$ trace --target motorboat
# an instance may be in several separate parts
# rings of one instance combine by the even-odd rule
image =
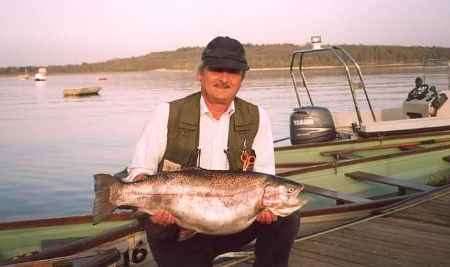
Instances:
[[[47,79],[47,69],[43,67],[39,68],[37,73],[34,76],[34,80],[37,81],[46,81]]]
[[[375,111],[371,102],[360,66],[347,50],[338,46],[321,46],[321,38],[316,38],[312,41],[313,47],[309,49],[294,51],[291,57],[290,68],[290,74],[298,105],[290,116],[290,136],[291,144],[315,143],[326,141],[361,138],[376,137],[382,138],[390,135],[409,134],[434,131],[450,130],[450,105],[447,101],[448,97],[445,92],[449,88],[437,88],[437,85],[429,84],[427,77],[416,77],[415,86],[405,98],[396,108],[383,109]],[[320,107],[315,105],[310,92],[310,85],[305,74],[305,62],[309,56],[331,56],[344,71],[347,85],[353,105],[353,112],[331,112],[328,107]],[[303,104],[300,97],[302,89],[306,93],[308,105]],[[360,102],[362,98],[366,104],[368,111],[362,111]],[[447,59],[444,66],[439,66],[448,70]],[[358,96],[361,91],[364,97]]]

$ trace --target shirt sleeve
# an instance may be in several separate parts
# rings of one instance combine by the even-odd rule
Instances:
[[[144,129],[136,145],[134,155],[130,165],[129,164],[128,170],[129,176],[123,179],[125,182],[131,182],[139,174],[146,174],[151,175],[157,172],[159,163],[163,158],[167,143],[167,127],[169,112],[169,103],[162,103],[150,114],[149,120]]]
[[[259,127],[253,143],[253,148],[256,154],[256,159],[254,167],[254,171],[259,172],[270,174],[275,174],[275,167],[274,150],[272,130],[271,123],[270,119],[267,113],[262,107],[258,106],[259,112]]]

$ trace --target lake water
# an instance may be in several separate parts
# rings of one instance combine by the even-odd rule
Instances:
[[[114,173],[124,168],[129,162],[132,156],[135,144],[146,122],[148,113],[161,101],[168,101],[194,92],[200,88],[194,73],[186,72],[153,71],[145,72],[102,74],[51,75],[46,82],[36,82],[28,80],[19,80],[14,77],[0,77],[0,221],[86,214],[91,212],[91,205],[93,198],[93,174],[101,172]],[[239,95],[243,98],[262,105],[270,113],[275,139],[289,136],[289,115],[297,104],[288,71],[284,70],[249,72]],[[375,109],[398,106],[412,88],[415,77],[421,73],[419,69],[393,73],[389,71],[365,76],[367,90]],[[328,107],[333,111],[351,111],[353,106],[343,77],[334,75],[314,75],[309,83],[315,105]],[[63,89],[88,85],[99,85],[103,88],[99,96],[83,98],[63,98]],[[106,81],[97,81],[98,76],[107,77]],[[362,102],[361,109],[368,109]],[[302,99],[306,101],[306,96],[302,92]],[[362,99],[362,94],[357,97]]]

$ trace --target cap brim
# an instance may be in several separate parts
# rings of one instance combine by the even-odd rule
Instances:
[[[249,70],[249,69],[248,65],[242,62],[230,59],[222,58],[209,58],[204,60],[203,59],[203,64],[208,67],[215,68],[227,69],[236,70],[245,70],[245,71]]]

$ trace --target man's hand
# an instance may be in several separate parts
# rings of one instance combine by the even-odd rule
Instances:
[[[256,221],[262,224],[270,224],[276,221],[277,221],[277,216],[272,213],[272,212],[268,210],[264,210],[258,214],[256,218]]]
[[[148,175],[143,173],[139,174],[133,178],[133,182],[138,182],[146,179],[147,177],[148,179]]]
[[[175,218],[171,213],[165,210],[159,210],[153,214],[150,218],[152,222],[158,224],[166,226],[172,224],[176,223]]]

